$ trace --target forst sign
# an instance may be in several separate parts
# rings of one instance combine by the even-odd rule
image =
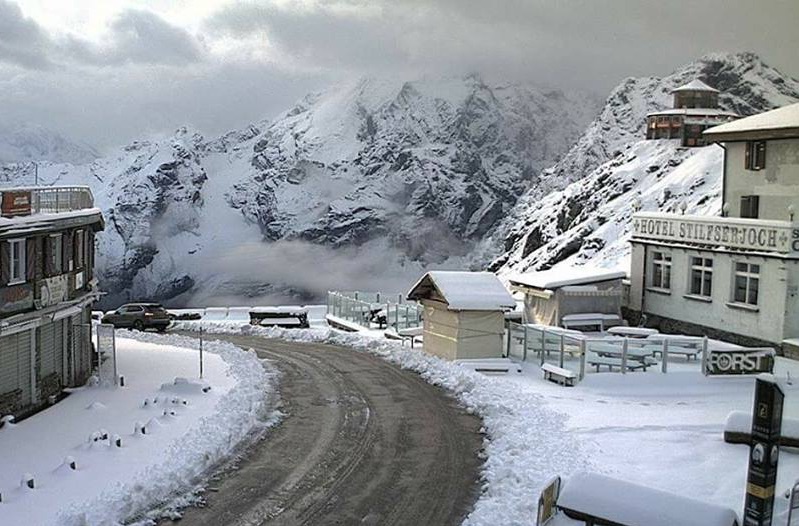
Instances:
[[[750,349],[748,350],[719,350],[711,351],[707,357],[706,374],[713,375],[756,374],[773,372],[774,362],[774,351],[770,349],[758,350],[754,351]]]
[[[799,252],[799,230],[777,225],[751,225],[741,222],[702,220],[690,217],[685,218],[636,216],[633,221],[633,233],[635,237],[698,244],[722,246],[767,252]]]

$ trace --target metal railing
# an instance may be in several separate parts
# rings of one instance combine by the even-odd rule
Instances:
[[[371,328],[375,325],[379,328],[389,328],[397,331],[408,328],[421,326],[423,309],[420,304],[404,302],[401,295],[388,295],[378,292],[348,291],[330,291],[327,295],[327,314],[355,323],[366,328]]]
[[[30,214],[45,213],[61,213],[85,209],[94,207],[93,194],[88,186],[54,186],[52,187],[28,187],[0,189],[0,198],[5,193],[21,194],[30,193]]]

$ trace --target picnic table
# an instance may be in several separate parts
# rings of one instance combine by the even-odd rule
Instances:
[[[601,343],[588,343],[588,349],[600,356],[618,358],[622,358],[623,350],[621,344]],[[642,348],[628,347],[627,352],[628,359],[644,362],[646,359],[654,356],[654,352],[646,347]],[[655,365],[655,363],[650,363],[647,365]]]
[[[701,349],[696,347],[686,347],[670,343],[668,349],[668,354],[682,355],[686,357],[686,361],[690,361],[692,358],[697,359],[697,355],[701,353]],[[658,344],[647,344],[642,347],[643,350],[650,351],[653,355],[662,354],[663,350],[662,342]]]
[[[595,367],[598,373],[601,367],[607,367],[610,372],[615,368],[621,370],[623,365],[622,359],[613,357],[591,354],[586,362]],[[625,367],[627,371],[631,371],[642,370],[646,371],[648,367],[655,364],[647,361],[628,360]]]
[[[654,329],[639,327],[615,326],[608,329],[606,332],[613,335],[634,338],[645,338],[659,334],[658,330]]]

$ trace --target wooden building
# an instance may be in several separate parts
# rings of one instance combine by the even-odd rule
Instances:
[[[0,190],[2,209],[0,213],[0,415],[23,416],[58,398],[63,388],[79,386],[85,383],[92,371],[90,319],[91,306],[97,295],[94,277],[94,234],[105,227],[100,210],[94,207],[92,194],[87,187],[42,187]]]
[[[672,90],[674,108],[648,114],[646,126],[647,132],[646,139],[679,139],[682,146],[690,147],[697,146],[703,146],[707,143],[702,133],[708,128],[728,122],[739,117],[736,113],[720,109],[718,103],[719,91],[709,86],[700,80],[696,79],[689,83],[678,87]]]
[[[411,289],[406,298],[421,302],[424,308],[423,321],[423,339],[425,352],[450,360],[498,358],[503,356],[504,312],[515,308],[515,301],[503,284],[492,272],[467,272],[431,271],[424,275]]]

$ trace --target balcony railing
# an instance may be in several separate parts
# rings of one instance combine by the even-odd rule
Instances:
[[[60,213],[86,209],[94,207],[93,194],[88,186],[58,186],[56,187],[31,187],[0,189],[0,197],[2,201],[2,217],[22,216],[41,213]]]
[[[767,220],[643,212],[633,215],[633,240],[653,240],[716,248],[716,247],[749,251],[788,254],[799,254],[799,224],[788,221]]]

